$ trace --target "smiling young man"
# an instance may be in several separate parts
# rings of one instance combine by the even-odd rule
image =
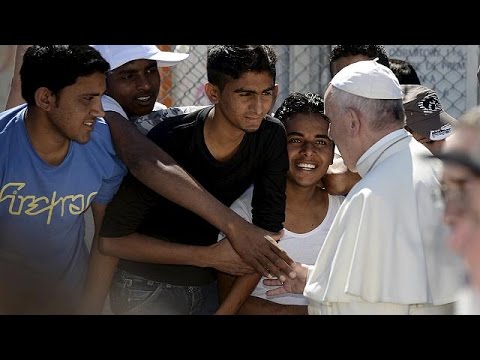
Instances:
[[[109,63],[111,68],[107,75],[107,89],[102,101],[105,111],[117,112],[127,119],[148,114],[153,110],[166,109],[166,106],[157,101],[160,90],[161,78],[157,67],[169,67],[174,66],[188,58],[189,54],[162,51],[155,45],[93,45]]]
[[[86,276],[89,255],[84,239],[85,227],[83,214],[91,204],[96,224],[104,212],[106,204],[114,195],[126,170],[115,154],[108,127],[104,121],[98,118],[104,115],[100,99],[105,90],[105,73],[110,66],[95,49],[85,45],[34,45],[26,51],[20,72],[22,96],[28,103],[0,113],[0,190],[0,313],[33,314],[71,313],[76,312]]]
[[[277,95],[276,74],[276,56],[271,46],[251,45],[240,46],[218,45],[209,48],[207,59],[208,82],[205,86],[206,93],[213,105],[189,114],[167,119],[155,127],[147,136],[165,151],[209,192],[224,205],[229,206],[254,182],[256,189],[253,196],[253,224],[272,232],[279,232],[283,227],[285,204],[285,175],[288,168],[285,130],[281,123],[268,115]],[[156,194],[131,176],[126,178],[117,196],[106,214],[101,232],[100,247],[104,254],[121,258],[110,292],[112,310],[116,313],[167,314],[212,314],[218,305],[215,269],[235,274],[242,274],[253,270],[242,263],[227,241],[216,244],[218,229],[193,213]],[[261,261],[272,270],[269,259],[265,256]]]

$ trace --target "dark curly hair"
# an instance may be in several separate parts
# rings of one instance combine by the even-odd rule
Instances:
[[[414,68],[411,64],[404,60],[392,58],[389,61],[389,65],[391,70],[396,76],[400,84],[413,84],[422,85],[419,78]]]
[[[302,114],[311,114],[316,113],[320,114],[325,117],[324,112],[324,102],[322,98],[319,94],[309,92],[304,94],[297,92],[293,92],[285,99],[281,105],[276,111],[274,115],[279,120],[286,126],[286,123],[293,115],[301,113]]]

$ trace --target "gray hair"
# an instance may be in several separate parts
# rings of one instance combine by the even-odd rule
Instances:
[[[369,125],[372,130],[381,130],[394,124],[395,124],[403,128],[405,125],[405,121],[406,117],[402,99],[372,99],[352,94],[340,89],[331,86],[331,95],[335,95],[332,98],[339,107],[345,109],[352,108],[364,114],[369,120]]]
[[[480,106],[477,106],[469,110],[459,117],[458,122],[454,126],[454,130],[461,129],[465,129],[471,131],[478,132],[478,139],[473,149],[470,150],[472,156],[480,163],[480,140],[480,123]]]

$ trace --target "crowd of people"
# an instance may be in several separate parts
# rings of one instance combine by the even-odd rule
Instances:
[[[158,67],[171,67],[189,58],[188,54],[162,51],[154,45],[18,45],[12,86],[5,111],[0,113],[1,183],[0,208],[0,314],[102,314],[107,297],[113,314],[177,314],[181,315],[286,314],[480,314],[480,202],[480,109],[472,109],[456,120],[445,112],[435,91],[422,85],[412,65],[401,59],[390,59],[382,45],[335,45],[330,56],[331,80],[324,94],[291,92],[278,109],[272,109],[277,97],[276,68],[277,56],[272,45],[216,45],[208,47],[205,92],[212,105],[168,108],[157,101],[161,81]],[[85,211],[92,211],[95,230],[90,249],[85,242]]]

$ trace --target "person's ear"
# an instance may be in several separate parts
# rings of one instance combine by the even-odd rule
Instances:
[[[275,103],[277,99],[279,90],[279,86],[278,84],[274,84],[276,85],[274,86],[272,94],[273,94],[273,103]]]
[[[205,90],[205,92],[208,98],[212,104],[216,104],[219,102],[220,98],[220,92],[219,87],[210,83],[206,83],[204,88]]]
[[[49,111],[52,107],[55,100],[55,98],[53,94],[48,88],[44,87],[41,87],[36,90],[34,95],[36,106],[37,106],[45,111]]]
[[[359,135],[361,124],[361,115],[356,109],[349,107],[346,111],[346,115],[345,117],[347,121],[348,127],[347,125],[347,130],[349,134],[351,137],[355,137]]]

